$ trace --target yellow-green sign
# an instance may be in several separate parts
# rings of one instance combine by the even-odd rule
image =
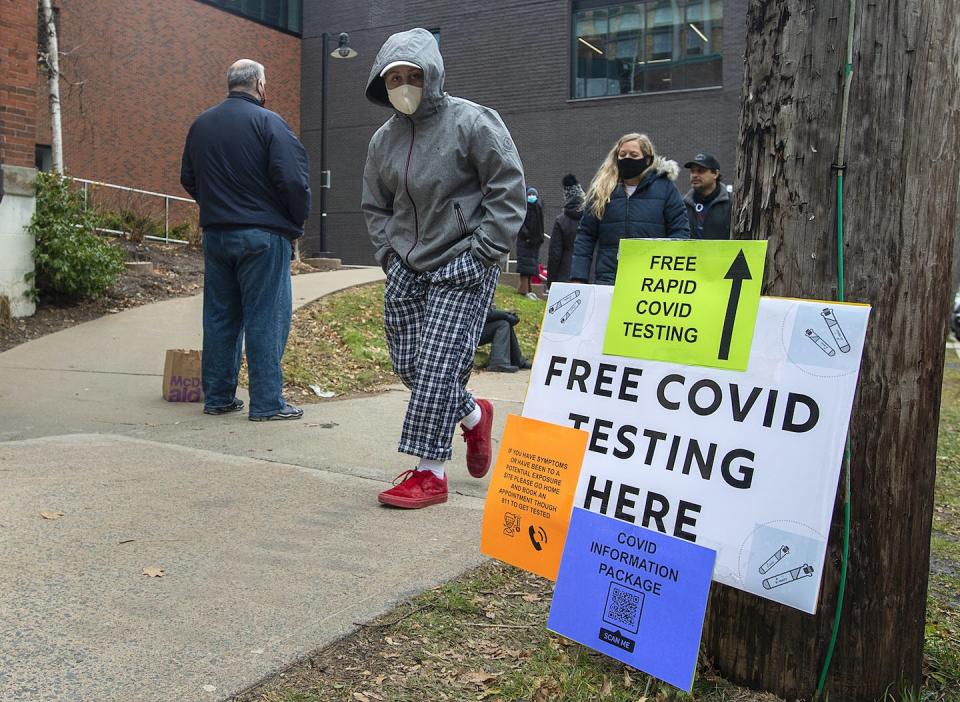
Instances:
[[[628,239],[620,241],[618,270],[603,351],[607,354],[684,364],[746,370],[757,314],[767,241],[689,240],[684,241]]]

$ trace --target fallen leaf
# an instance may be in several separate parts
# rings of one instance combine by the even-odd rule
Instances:
[[[623,683],[625,688],[629,688],[632,687],[633,682],[628,670],[624,669],[624,681]]]
[[[466,673],[460,676],[460,681],[464,683],[478,685],[476,686],[485,687],[496,680],[500,674],[498,673],[491,673],[480,671],[482,672],[472,672]]]
[[[60,518],[64,516],[64,513],[60,512],[39,512],[40,516],[44,519],[51,520],[55,520]]]
[[[549,678],[541,682],[535,692],[533,698],[533,702],[547,702],[559,699],[561,690],[559,684],[554,680]]]
[[[202,689],[206,692],[214,692],[216,691],[216,687],[212,685],[204,685]]]
[[[353,699],[359,702],[370,702],[370,698],[364,694],[360,692],[354,692],[352,695]]]
[[[163,577],[165,573],[164,569],[153,566],[143,568],[142,574],[147,576],[154,577]]]
[[[611,694],[612,690],[612,684],[610,680],[605,676],[600,690],[600,694],[601,698],[607,697]]]

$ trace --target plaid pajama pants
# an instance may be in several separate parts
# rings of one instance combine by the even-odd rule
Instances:
[[[427,459],[446,461],[452,456],[452,439],[457,423],[475,409],[474,399],[466,390],[478,342],[500,273],[499,266],[484,267],[468,250],[434,271],[417,272],[407,267],[395,256],[388,270],[385,291],[384,316],[387,342],[394,370],[412,393],[404,421],[398,451]]]

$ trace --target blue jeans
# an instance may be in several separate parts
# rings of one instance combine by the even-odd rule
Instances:
[[[289,333],[292,311],[292,297],[290,268],[291,242],[283,237],[262,229],[207,229],[203,235],[204,266],[203,335],[202,375],[206,409],[226,407],[234,401],[245,334],[249,378],[250,416],[269,416],[283,409],[281,361]]]

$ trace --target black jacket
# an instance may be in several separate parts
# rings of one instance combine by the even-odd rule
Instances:
[[[518,259],[517,268],[518,273],[522,275],[534,275],[538,273],[539,251],[544,239],[544,224],[542,204],[538,201],[534,203],[527,203],[527,210],[525,218],[517,237],[517,255]]]
[[[548,278],[551,285],[556,282],[569,282],[575,237],[579,223],[583,215],[581,202],[580,209],[576,207],[567,208],[556,218],[551,236],[548,257]]]
[[[702,206],[702,211],[698,213],[696,209],[697,204],[694,198],[694,190],[689,190],[684,197],[684,202],[688,215],[692,239],[730,239],[732,201],[724,185],[718,181],[719,192],[714,199]]]
[[[304,147],[279,115],[260,106],[254,98],[242,92],[231,92],[227,99],[199,116],[189,130],[181,161],[181,185],[200,205],[200,225],[204,228],[223,228],[262,227],[292,240],[302,236],[304,222],[310,211],[311,197],[308,160]]]

